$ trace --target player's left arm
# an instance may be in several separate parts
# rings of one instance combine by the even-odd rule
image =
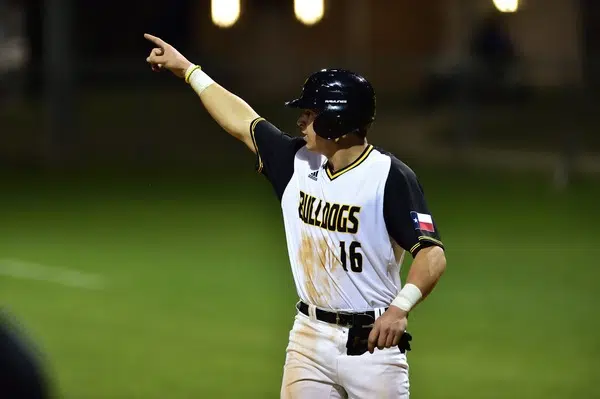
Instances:
[[[384,216],[390,237],[414,257],[404,286],[389,308],[375,323],[369,337],[368,346],[369,351],[373,353],[375,347],[381,349],[397,346],[402,335],[406,329],[408,313],[431,293],[446,269],[446,260],[444,247],[436,224],[428,208],[422,187],[413,171],[396,159],[392,158],[392,164],[386,183],[384,199]]]
[[[424,247],[419,251],[412,262],[404,287],[412,285],[420,291],[419,298],[415,304],[408,309],[403,309],[407,312],[413,309],[416,305],[422,301],[431,293],[443,274],[446,268],[446,259],[444,250],[441,246],[435,245]],[[393,302],[391,306],[395,306]]]

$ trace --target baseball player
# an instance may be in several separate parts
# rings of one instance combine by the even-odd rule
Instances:
[[[146,34],[146,38],[155,45],[147,59],[154,70],[169,70],[189,84],[210,114],[223,129],[241,141],[256,155],[258,171],[268,179],[281,203],[289,257],[299,299],[295,321],[289,337],[281,389],[281,398],[409,398],[408,366],[406,352],[411,337],[406,331],[408,313],[432,291],[446,267],[445,254],[437,227],[428,209],[420,183],[411,169],[392,155],[367,143],[367,132],[375,117],[375,94],[369,82],[357,74],[343,70],[320,70],[306,80],[300,97],[285,104],[301,111],[297,124],[302,134],[301,138],[288,136],[255,112],[247,103],[218,84],[198,66],[189,61],[173,47],[159,38]],[[400,282],[400,267],[406,252],[414,258],[405,285]]]

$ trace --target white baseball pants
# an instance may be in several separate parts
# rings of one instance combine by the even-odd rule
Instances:
[[[409,390],[408,365],[406,355],[401,353],[397,347],[381,350],[376,349],[373,354],[367,352],[359,356],[348,356],[346,346],[349,328],[335,325],[317,320],[312,312],[310,317],[298,312],[289,337],[281,390],[281,399],[326,399],[341,398],[364,399],[409,399]]]

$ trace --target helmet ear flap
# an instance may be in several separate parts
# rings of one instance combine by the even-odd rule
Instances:
[[[344,134],[348,133],[345,128],[344,119],[340,113],[328,111],[323,111],[316,117],[313,123],[313,127],[317,135],[326,139],[334,139],[339,137]]]

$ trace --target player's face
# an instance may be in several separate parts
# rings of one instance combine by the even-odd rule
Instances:
[[[306,142],[306,147],[308,150],[315,151],[319,152],[320,148],[322,150],[327,141],[316,134],[313,127],[314,120],[315,120],[318,114],[312,110],[304,110],[298,119],[297,124],[300,129],[303,136]]]

